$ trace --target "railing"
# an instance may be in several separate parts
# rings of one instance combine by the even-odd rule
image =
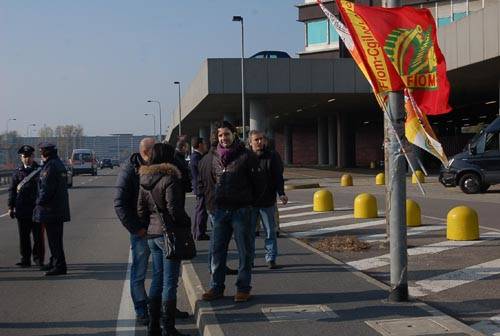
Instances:
[[[13,170],[0,170],[0,187],[3,187],[9,184],[10,184],[13,172],[15,171]]]

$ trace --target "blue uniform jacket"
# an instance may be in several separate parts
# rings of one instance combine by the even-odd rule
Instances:
[[[63,222],[70,221],[70,217],[69,200],[67,186],[67,169],[57,155],[53,155],[46,160],[42,167],[39,178],[37,199],[33,215],[33,220],[40,223]]]
[[[39,166],[35,161],[31,167],[25,167],[22,164],[14,171],[9,188],[9,192],[8,205],[9,209],[15,209],[16,217],[20,219],[32,219],[34,209],[37,196],[38,186],[38,174],[32,177],[29,182],[25,183],[23,187],[18,192],[17,187],[21,181],[35,170],[39,168]]]
[[[203,193],[199,191],[198,185],[199,167],[199,163],[203,156],[202,154],[194,150],[190,157],[190,168],[191,172],[192,184],[193,193],[197,196],[201,196],[202,194]]]

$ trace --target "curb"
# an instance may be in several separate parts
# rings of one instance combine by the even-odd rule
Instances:
[[[189,304],[190,304],[199,332],[200,336],[225,336],[219,324],[214,311],[210,303],[199,299],[204,292],[203,287],[199,278],[195,271],[191,261],[185,261],[182,265],[182,276],[183,284],[187,294]]]
[[[320,188],[320,187],[319,183],[311,183],[307,184],[289,184],[285,185],[285,190],[290,190],[303,189],[307,189]]]
[[[201,336],[225,336],[218,322],[215,312],[210,303],[199,299],[204,291],[203,287],[199,278],[190,260],[182,263],[182,279],[195,320]],[[282,233],[284,237],[329,261],[344,268],[355,275],[364,279],[382,289],[388,291],[390,290],[390,286],[360,271],[329,255],[314,248],[306,243]],[[482,333],[473,329],[462,322],[427,304],[427,303],[414,299],[416,301],[409,301],[408,304],[423,309],[433,317],[437,317],[442,321],[455,327],[465,334],[471,336],[486,336]]]

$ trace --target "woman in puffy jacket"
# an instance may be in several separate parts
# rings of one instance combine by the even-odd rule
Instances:
[[[148,242],[151,252],[153,267],[152,281],[149,294],[150,301],[148,305],[150,320],[148,327],[148,335],[176,336],[181,334],[175,329],[176,302],[177,290],[181,261],[173,259],[166,259],[164,255],[165,245],[163,234],[163,225],[165,224],[167,231],[182,225],[190,225],[190,220],[182,205],[183,196],[183,187],[181,183],[181,173],[174,164],[174,148],[168,144],[156,143],[153,148],[149,165],[141,167],[139,171],[140,177],[140,188],[138,202],[138,213],[141,220],[145,223],[149,223],[147,233]],[[160,316],[162,317],[160,329]]]

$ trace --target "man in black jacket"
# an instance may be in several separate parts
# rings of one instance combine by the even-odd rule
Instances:
[[[191,143],[193,151],[190,157],[190,166],[192,181],[193,192],[196,197],[196,203],[194,221],[192,232],[195,239],[198,240],[209,240],[209,236],[206,234],[207,228],[207,221],[208,217],[205,205],[205,199],[203,193],[200,192],[198,187],[199,163],[206,151],[206,146],[201,137],[193,137]]]
[[[70,214],[69,201],[67,187],[67,172],[66,168],[58,156],[56,146],[50,143],[41,143],[39,146],[43,165],[40,174],[36,204],[33,215],[33,220],[42,224],[46,230],[51,255],[49,264],[44,268],[46,276],[62,275],[67,273],[67,268],[63,246],[63,234],[64,222],[70,221]]]
[[[238,250],[239,260],[238,278],[236,283],[237,292],[234,298],[235,302],[245,302],[250,298],[251,284],[251,273],[253,254],[254,229],[251,222],[251,207],[255,199],[255,194],[258,185],[257,162],[254,154],[246,148],[242,142],[237,138],[236,129],[231,123],[224,121],[216,125],[218,143],[203,160],[203,165],[198,186],[205,195],[207,207],[210,211],[213,224],[213,235],[211,241],[211,270],[212,274],[210,288],[201,298],[208,301],[222,298],[225,287],[226,263],[229,242],[233,233]]]
[[[42,268],[44,260],[44,247],[43,230],[41,224],[33,221],[33,212],[36,200],[38,187],[38,178],[40,170],[39,166],[33,159],[33,154],[35,150],[32,146],[24,145],[18,151],[22,163],[18,167],[13,174],[10,185],[8,202],[9,214],[12,219],[17,218],[20,242],[21,261],[15,265],[22,267],[31,267],[31,255],[33,255],[33,261]],[[33,248],[31,242],[31,233],[33,236]]]
[[[260,172],[263,176],[264,182],[260,186],[260,196],[255,200],[252,215],[252,221],[255,226],[259,218],[265,230],[265,248],[266,252],[265,259],[270,269],[277,269],[276,261],[278,250],[277,245],[276,224],[275,213],[277,212],[276,201],[277,195],[283,204],[287,204],[288,199],[284,191],[283,164],[281,158],[278,153],[267,148],[264,134],[260,131],[252,130],[249,134],[249,141],[252,151],[256,154],[259,164]]]
[[[144,283],[145,281],[150,252],[146,237],[147,230],[147,226],[140,221],[137,211],[137,207],[140,184],[139,183],[139,170],[142,165],[146,164],[151,154],[155,139],[149,137],[141,140],[140,144],[139,153],[132,154],[129,161],[119,173],[116,184],[116,192],[114,202],[115,211],[123,226],[129,231],[132,257],[130,280],[130,290],[136,314],[136,318],[139,323],[144,324],[148,324],[147,307],[147,296]]]
[[[184,140],[179,140],[176,145],[176,148],[174,158],[174,165],[180,170],[181,174],[181,183],[183,187],[184,195],[182,199],[182,207],[186,206],[185,205],[185,200],[186,194],[192,191],[191,179],[191,175],[190,171],[189,166],[186,160],[186,157],[188,153],[188,143]]]

